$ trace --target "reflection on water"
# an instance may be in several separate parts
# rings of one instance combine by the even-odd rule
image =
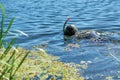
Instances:
[[[120,1],[118,0],[68,0],[70,1],[62,0],[20,0],[16,1],[12,0],[3,0],[1,1],[6,8],[8,19],[6,19],[6,23],[7,21],[8,23],[12,16],[16,18],[14,23],[12,27],[14,28],[10,31],[17,33],[13,30],[17,29],[23,31],[29,35],[29,37],[25,37],[22,35],[17,39],[16,44],[17,44],[22,47],[30,49],[33,46],[37,46],[42,45],[46,46],[46,51],[49,53],[60,57],[61,61],[67,62],[71,62],[80,63],[80,61],[91,61],[92,63],[88,65],[88,69],[84,70],[83,71],[83,76],[84,76],[89,80],[104,80],[107,78],[105,77],[113,76],[114,79],[118,79],[120,69],[119,67],[120,65],[120,35],[120,5]],[[108,43],[109,42],[96,43],[98,42],[92,42],[88,40],[81,40],[77,42],[76,41],[72,41],[69,43],[64,42],[63,38],[62,27],[65,20],[69,15],[71,18],[71,22],[70,20],[69,24],[73,24],[77,26],[79,30],[95,30],[99,32],[103,35],[112,39],[112,41]],[[9,40],[11,36],[7,39]]]

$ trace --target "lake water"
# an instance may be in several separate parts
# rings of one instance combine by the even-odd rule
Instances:
[[[26,37],[22,35],[19,35],[18,40],[17,38],[16,44],[24,48],[30,49],[34,46],[45,47],[45,50],[50,54],[60,57],[60,60],[67,63],[72,62],[79,64],[81,62],[90,62],[90,64],[88,64],[88,68],[84,70],[85,69],[80,70],[84,73],[81,74],[88,80],[106,80],[106,77],[111,76],[112,76],[114,80],[119,80],[120,78],[120,1],[118,0],[0,0],[0,2],[2,2],[5,7],[7,15],[6,24],[7,24],[12,17],[15,17],[15,20],[11,30],[11,32],[16,33],[18,33],[14,30],[20,30],[24,32],[30,36]],[[85,30],[89,29],[91,30],[95,30],[99,32],[107,37],[111,38],[114,41],[110,42],[98,42],[82,40],[75,42],[76,41],[68,42],[64,41],[63,36],[62,27],[64,22],[68,16],[71,18],[70,22],[67,24],[72,24],[76,25],[79,30]],[[8,36],[8,41],[9,39],[14,36]]]

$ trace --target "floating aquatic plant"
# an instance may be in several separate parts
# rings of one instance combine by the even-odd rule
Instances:
[[[79,65],[72,63],[64,63],[59,61],[59,58],[54,56],[54,57],[50,55],[49,55],[45,52],[41,51],[37,50],[39,51],[31,51],[27,58],[26,57],[25,61],[19,69],[17,73],[16,78],[23,79],[21,78],[28,79],[32,79],[36,77],[37,75],[38,80],[47,80],[45,79],[52,80],[58,80],[56,79],[65,80],[83,80],[84,78],[79,76],[81,75],[78,72],[77,67],[79,67]],[[19,48],[19,52],[24,51],[26,54],[26,50],[20,49]]]

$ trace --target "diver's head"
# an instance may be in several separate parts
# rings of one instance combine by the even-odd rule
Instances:
[[[72,36],[76,34],[78,30],[77,29],[75,26],[76,25],[72,25],[72,24],[68,26],[64,29],[64,35],[67,36]]]

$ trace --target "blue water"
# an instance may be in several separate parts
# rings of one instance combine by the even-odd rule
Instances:
[[[120,46],[120,1],[118,0],[15,0],[0,0],[0,2],[2,2],[5,7],[7,15],[6,24],[8,24],[8,23],[12,17],[16,17],[13,25],[12,26],[11,32],[18,34],[15,30],[17,29],[22,31],[29,35],[29,37],[25,37],[24,35],[19,35],[18,40],[17,38],[16,44],[24,48],[30,49],[34,46],[46,47],[45,48],[45,49],[48,53],[59,57],[61,61],[68,63],[71,62],[78,64],[82,61],[89,61],[92,63],[88,64],[88,69],[81,69],[82,73],[82,77],[83,76],[88,80],[106,80],[107,75],[108,76],[113,76],[113,80],[119,80],[118,76],[120,76]],[[77,42],[68,42],[64,41],[63,36],[62,27],[64,22],[68,16],[71,18],[69,24],[73,24],[76,25],[79,30],[85,30],[89,29],[91,30],[95,30],[99,32],[107,37],[109,37],[113,40],[115,41],[111,42],[102,42],[102,43],[83,40],[81,40]],[[8,36],[8,41],[9,39],[14,36]]]

